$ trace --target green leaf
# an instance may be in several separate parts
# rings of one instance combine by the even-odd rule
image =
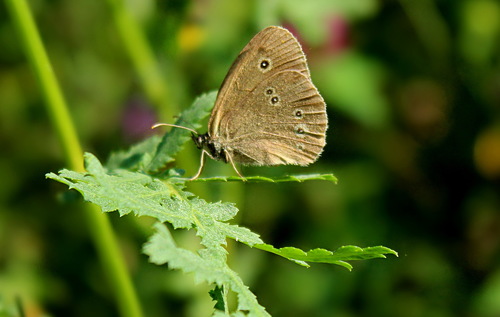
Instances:
[[[186,132],[180,129],[173,129],[160,140],[159,136],[154,136],[126,150],[111,155],[105,168],[93,154],[86,153],[84,157],[86,172],[82,173],[64,169],[57,174],[49,172],[46,177],[60,182],[79,192],[88,201],[100,206],[103,212],[118,211],[120,215],[130,214],[153,217],[162,223],[167,222],[175,229],[194,229],[200,238],[201,248],[195,252],[178,247],[171,235],[167,226],[159,223],[155,226],[156,232],[144,246],[144,252],[150,257],[150,261],[157,264],[168,264],[169,269],[175,269],[194,274],[196,281],[203,281],[216,286],[210,295],[217,301],[214,316],[270,316],[258,302],[255,296],[243,283],[240,277],[227,264],[226,242],[228,238],[238,241],[249,246],[279,255],[300,265],[308,267],[311,262],[336,264],[352,270],[352,266],[347,261],[385,257],[385,254],[397,254],[386,247],[361,248],[350,246],[340,248],[332,252],[324,249],[314,249],[307,252],[291,247],[277,249],[263,242],[258,235],[246,228],[229,223],[239,211],[232,203],[224,202],[209,203],[184,189],[186,179],[179,177],[179,173],[174,169],[168,169],[154,177],[147,173],[171,161],[188,137]],[[207,114],[215,97],[215,92],[198,98],[192,107],[183,112],[176,124],[196,128],[198,121]],[[302,182],[308,180],[338,181],[333,174],[312,174],[268,178],[260,176],[253,176],[245,179],[250,182]],[[236,292],[238,304],[236,311],[228,312],[225,293],[229,291]],[[217,181],[244,181],[238,177],[212,177],[197,179],[202,182]]]
[[[342,247],[332,252],[324,249],[314,249],[307,252],[291,247],[277,249],[263,242],[258,235],[245,228],[227,222],[236,216],[238,210],[233,204],[220,202],[209,203],[184,190],[184,182],[177,178],[168,178],[163,181],[146,174],[119,169],[110,170],[103,167],[97,158],[91,154],[85,153],[85,174],[63,169],[59,174],[47,173],[47,177],[65,184],[81,193],[85,200],[99,205],[104,212],[117,211],[122,215],[133,213],[138,216],[148,216],[156,218],[161,222],[170,222],[175,229],[195,229],[203,247],[199,251],[195,252],[177,247],[166,226],[159,224],[155,226],[157,233],[152,236],[144,247],[144,251],[150,258],[151,262],[158,264],[168,264],[169,268],[181,270],[186,273],[193,273],[197,281],[203,281],[234,291],[238,298],[238,309],[231,316],[242,316],[243,312],[248,312],[247,316],[270,316],[257,301],[254,294],[245,286],[239,276],[229,268],[226,262],[226,239],[230,238],[252,247],[276,254],[308,268],[310,262],[336,264],[352,270],[352,265],[344,261],[378,258],[384,258],[386,254],[398,254],[392,250],[382,247],[361,248],[352,246]],[[311,179],[336,180],[332,174],[322,175],[291,176],[269,180],[274,182],[285,181],[302,181]],[[259,181],[270,181],[261,177],[254,177]],[[222,305],[218,296],[218,309]],[[220,311],[215,312],[220,315]]]
[[[170,132],[165,133],[163,137],[155,135],[125,150],[112,153],[105,166],[110,169],[121,169],[151,171],[155,171],[163,167],[168,163],[174,160],[173,158],[182,147],[185,142],[189,140],[189,131],[177,128],[173,128]],[[199,96],[193,103],[192,106],[182,112],[175,124],[195,129],[200,127],[199,122],[209,114],[216,97],[216,91]]]
[[[317,180],[328,181],[332,182],[336,184],[338,180],[333,174],[307,174],[305,175],[290,175],[279,177],[250,176],[246,176],[245,179],[235,176],[226,176],[204,177],[193,180],[195,182],[229,182],[233,181],[244,182],[252,182],[256,183],[263,182],[279,183],[284,182],[301,182],[313,180]],[[179,178],[179,180],[185,181],[189,180],[186,178]]]
[[[146,166],[150,164],[152,159],[151,154],[155,152],[162,138],[158,135],[154,135],[131,147],[128,150],[118,151],[111,154],[106,164],[105,164],[107,168],[112,169],[126,169],[135,171],[138,170],[144,170]]]
[[[209,291],[210,298],[211,297],[216,303],[213,308],[223,311],[225,310],[224,288],[221,286],[216,285],[214,289]]]
[[[209,248],[200,250],[197,253],[177,247],[171,235],[166,226],[158,224],[154,226],[157,231],[144,247],[144,252],[150,256],[150,261],[156,264],[160,265],[168,263],[169,269],[179,269],[186,273],[193,273],[197,282],[204,281],[211,284],[223,285],[236,292],[238,299],[238,311],[248,311],[247,316],[270,316],[262,306],[258,303],[256,298],[244,284],[239,276],[227,266],[226,262],[220,260],[223,254],[219,254],[220,248]]]
[[[286,258],[302,266],[309,267],[308,262],[323,263],[336,264],[352,270],[352,265],[344,261],[365,260],[377,258],[386,258],[385,254],[391,254],[398,256],[397,252],[386,247],[381,246],[362,248],[355,246],[343,246],[334,251],[330,251],[319,248],[305,252],[299,249],[291,247],[286,247],[277,249],[271,245],[265,244],[259,244],[252,247],[270,252]]]
[[[259,305],[255,297],[243,283],[236,273],[227,266],[225,245],[228,237],[251,246],[263,243],[258,235],[245,228],[226,223],[236,215],[237,210],[232,203],[209,203],[184,190],[183,184],[174,180],[164,182],[145,174],[120,170],[107,171],[94,155],[86,153],[85,158],[86,173],[79,173],[63,169],[59,174],[49,173],[47,177],[68,185],[72,189],[79,191],[86,200],[100,206],[104,212],[117,211],[122,215],[133,213],[138,216],[151,216],[162,222],[170,222],[174,228],[195,229],[204,247],[196,253],[177,247],[165,226],[156,225],[157,233],[152,237],[144,249],[153,263],[162,264],[168,262],[169,267],[187,272],[193,272],[197,281],[204,281],[223,286],[237,293],[239,310],[248,311],[248,316],[269,316],[263,307]]]
[[[168,163],[173,161],[176,154],[181,150],[184,143],[190,139],[189,134],[190,132],[186,130],[178,128],[172,128],[169,132],[165,134],[157,148],[156,152],[153,156],[149,165],[146,171],[154,172],[165,166]],[[197,98],[189,108],[182,112],[175,124],[196,130],[202,126],[198,123],[209,114],[214,104],[217,95],[217,91],[212,91]]]
[[[183,183],[165,182],[142,173],[119,170],[108,172],[92,154],[86,152],[85,159],[86,173],[79,173],[64,169],[59,174],[49,173],[47,177],[68,185],[72,189],[79,191],[86,200],[100,206],[104,212],[117,211],[122,215],[133,213],[138,216],[151,216],[162,222],[170,222],[176,228],[197,228],[202,244],[208,246],[226,245],[225,238],[229,237],[250,245],[262,243],[258,235],[245,228],[225,223],[236,215],[237,210],[232,203],[209,203],[183,190]]]

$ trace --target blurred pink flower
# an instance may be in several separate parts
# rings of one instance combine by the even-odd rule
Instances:
[[[333,16],[327,21],[328,35],[325,49],[329,53],[335,54],[343,51],[350,47],[350,26],[347,20],[340,16]]]
[[[153,134],[151,127],[157,120],[154,110],[144,101],[138,97],[132,97],[127,103],[124,110],[122,120],[122,130],[125,141],[130,142],[134,142],[140,140],[149,135]]]
[[[350,36],[350,26],[347,20],[343,16],[334,15],[325,22],[326,36],[324,43],[315,49],[316,52],[321,52],[322,54],[331,55],[343,52],[345,49],[349,48],[351,43]],[[301,35],[292,23],[284,22],[282,26],[287,29],[297,38],[303,49],[305,54],[308,55],[311,46]]]

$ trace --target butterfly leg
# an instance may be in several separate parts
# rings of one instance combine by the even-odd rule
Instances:
[[[235,165],[231,156],[232,155],[226,154],[229,159],[229,161],[231,164],[233,168],[239,176],[243,181],[247,181],[247,180],[238,170]]]
[[[189,181],[190,181],[197,179],[201,174],[204,166],[204,158],[205,154],[209,154],[207,155],[212,156],[209,153],[204,150],[202,150],[202,152],[200,162],[200,166],[196,174],[196,175],[189,179]]]

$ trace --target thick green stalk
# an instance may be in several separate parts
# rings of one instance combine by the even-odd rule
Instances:
[[[52,122],[63,148],[66,162],[71,169],[79,171],[83,170],[82,151],[75,129],[63,96],[28,6],[25,0],[5,0],[12,18],[19,30],[20,38],[24,45],[27,56],[39,81]],[[86,204],[86,215],[89,228],[105,272],[108,277],[120,311],[122,316],[133,317],[143,317],[142,311],[121,253],[108,218],[94,205]]]

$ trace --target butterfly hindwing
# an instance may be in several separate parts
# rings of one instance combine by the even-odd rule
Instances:
[[[246,164],[259,165],[272,165],[287,164],[306,165],[315,161],[321,152],[325,144],[325,134],[327,127],[327,119],[324,101],[308,77],[297,71],[282,71],[271,76],[262,82],[243,99],[239,101],[238,106],[221,119],[219,129],[219,141],[233,157],[235,161]]]

